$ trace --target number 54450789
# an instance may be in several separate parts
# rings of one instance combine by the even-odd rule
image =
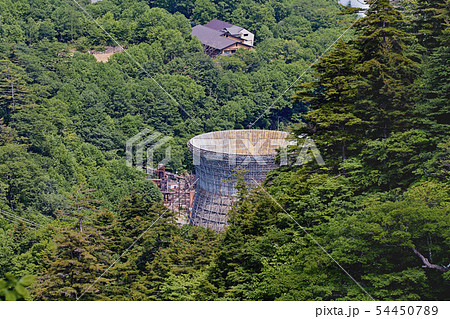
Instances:
[[[401,316],[406,315],[437,315],[438,311],[438,306],[423,306],[417,305],[419,306],[384,306],[386,307],[378,306],[376,308],[376,315],[395,315],[393,316],[399,315]]]

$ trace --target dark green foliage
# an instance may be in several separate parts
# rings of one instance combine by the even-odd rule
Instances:
[[[170,240],[163,248],[158,251],[153,261],[147,264],[145,274],[140,279],[141,284],[146,287],[147,295],[146,299],[153,300],[214,300],[217,296],[216,288],[208,279],[208,268],[214,255],[218,235],[212,231],[189,226],[184,226],[172,236]]]
[[[347,43],[338,42],[334,50],[321,59],[316,68],[318,81],[303,85],[303,89],[294,98],[300,101],[309,103],[312,110],[305,118],[307,124],[306,128],[300,127],[295,131],[311,134],[329,158],[329,163],[334,165],[352,155],[359,153],[367,140],[387,137],[394,132],[403,132],[412,126],[414,84],[418,74],[417,66],[405,54],[405,43],[411,37],[401,30],[405,25],[400,13],[393,8],[388,1],[368,1],[371,5],[364,18],[355,23],[356,38]],[[339,158],[334,158],[335,154],[340,154]]]
[[[54,241],[51,246],[51,252],[44,262],[44,270],[38,280],[37,287],[34,293],[38,300],[76,300],[82,296],[88,300],[104,298],[102,294],[97,293],[99,286],[108,281],[104,278],[98,278],[96,287],[91,290],[91,286],[106,268],[110,261],[109,252],[107,245],[109,240],[92,223],[93,215],[99,213],[95,206],[99,205],[92,197],[92,191],[81,184],[69,197],[69,206],[65,209],[61,210],[59,214],[61,222],[56,227],[50,226],[50,230],[55,234]]]
[[[418,69],[414,62],[406,56],[405,46],[410,36],[401,30],[406,25],[400,13],[394,9],[388,0],[382,1],[368,1],[371,6],[367,12],[367,16],[356,23],[356,33],[358,37],[353,41],[357,50],[361,52],[360,64],[355,67],[360,76],[360,80],[356,102],[356,115],[368,124],[366,128],[369,134],[369,138],[388,137],[391,132],[403,131],[411,127],[412,104],[414,100],[414,84],[418,74]]]
[[[450,49],[448,21],[450,13],[450,3],[438,1],[420,1],[422,15],[418,21],[423,23],[424,32],[421,35],[427,35],[423,45],[429,49],[423,63],[425,68],[421,102],[417,110],[418,114],[424,115],[419,122],[421,126],[423,126],[434,135],[439,136],[445,136],[450,128],[450,111],[448,103],[450,96],[450,78],[447,65],[450,57]]]
[[[331,161],[331,156],[340,155],[332,161],[335,163],[344,160],[361,148],[356,139],[357,135],[361,134],[361,127],[364,121],[356,115],[357,108],[355,104],[358,92],[357,82],[359,76],[354,72],[355,64],[361,60],[361,53],[350,45],[339,41],[333,51],[323,57],[315,69],[319,74],[319,81],[302,85],[302,89],[294,98],[300,101],[309,103],[311,110],[305,117],[308,126],[299,126],[296,130],[298,134],[305,132],[314,134],[315,140],[325,156]]]
[[[441,98],[429,99],[438,90],[446,86],[448,61],[423,58],[436,68],[423,70],[407,56],[406,45],[411,38],[400,14],[386,1],[372,1],[367,16],[356,23],[356,38],[346,43],[341,42],[316,65],[317,80],[303,85],[294,99],[306,104],[311,109],[294,131],[301,146],[304,132],[315,140],[325,160],[326,167],[319,167],[313,163],[300,167],[284,167],[270,175],[265,185],[268,193],[261,191],[242,197],[229,220],[231,224],[219,243],[219,250],[211,271],[211,280],[217,286],[220,297],[242,300],[369,300],[370,296],[379,300],[448,300],[449,270],[448,216],[449,212],[448,155],[447,104],[444,90]],[[432,75],[424,80],[440,79],[444,84],[423,89],[423,104],[419,98],[422,93],[417,89],[421,72]],[[444,44],[435,50],[438,55],[446,51]],[[300,147],[293,147],[291,155],[297,155]],[[267,241],[269,245],[260,250],[260,245]],[[337,263],[353,277],[345,274]],[[422,123],[413,129],[414,123]]]
[[[105,244],[102,238],[93,230],[89,230],[81,232],[68,228],[53,229],[56,235],[52,253],[44,263],[46,271],[38,278],[37,288],[34,290],[35,298],[39,300],[75,300],[83,296],[85,300],[97,300],[105,297],[99,291],[99,286],[103,286],[107,280],[104,278],[97,279],[102,273],[108,265],[109,260],[102,255],[108,252]],[[91,285],[97,280],[96,286],[91,289]]]

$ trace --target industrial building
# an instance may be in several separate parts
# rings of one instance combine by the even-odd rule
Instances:
[[[263,130],[230,130],[202,134],[193,138],[188,142],[188,146],[193,154],[196,176],[195,188],[196,192],[190,220],[192,224],[222,232],[227,224],[227,214],[236,199],[236,172],[241,171],[249,188],[255,187],[255,182],[262,182],[266,177],[267,172],[278,167],[275,161],[277,154],[277,149],[285,148],[289,145],[288,132]]]

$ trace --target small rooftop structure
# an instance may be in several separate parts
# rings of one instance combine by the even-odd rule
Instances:
[[[193,28],[191,34],[192,35],[197,37],[203,45],[206,54],[212,57],[219,55],[230,55],[240,48],[248,49],[249,50],[253,48],[254,38],[254,34],[243,28],[217,19],[213,19],[208,23],[204,25],[198,25]]]

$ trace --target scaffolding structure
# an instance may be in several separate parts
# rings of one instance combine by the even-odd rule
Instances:
[[[177,222],[181,224],[187,224],[194,201],[195,191],[193,187],[195,180],[195,175],[189,174],[184,174],[180,175],[168,172],[163,165],[160,164],[156,169],[147,167],[147,173],[149,177],[157,186],[161,191],[163,195],[164,205],[172,211],[177,212]]]
[[[212,229],[216,231],[223,231],[227,224],[227,214],[236,199],[237,193],[236,189],[237,175],[239,171],[247,184],[248,188],[252,188],[255,182],[261,182],[265,179],[268,172],[278,167],[275,161],[278,149],[286,148],[289,143],[286,139],[289,133],[280,131],[258,130],[231,130],[227,131],[211,132],[194,137],[187,144],[193,155],[197,181],[195,185],[196,190],[190,222],[194,225]]]

